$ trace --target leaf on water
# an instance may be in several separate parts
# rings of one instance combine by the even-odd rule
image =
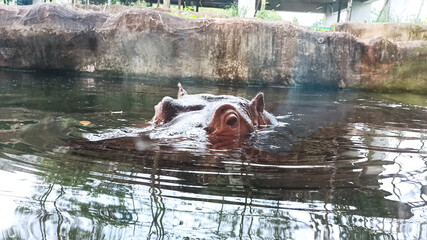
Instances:
[[[86,126],[92,123],[89,121],[80,121],[80,124],[84,125],[82,126]]]

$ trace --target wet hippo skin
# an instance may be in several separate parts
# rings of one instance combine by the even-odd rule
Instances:
[[[209,141],[215,144],[220,142],[237,141],[244,139],[250,133],[263,128],[276,124],[277,122],[273,115],[264,110],[264,97],[263,93],[259,93],[250,101],[245,98],[227,95],[198,94],[192,95],[188,94],[179,83],[177,100],[170,97],[164,97],[155,107],[155,115],[151,121],[156,128],[161,128],[165,131],[177,132],[176,128],[188,129],[197,128],[203,129]]]

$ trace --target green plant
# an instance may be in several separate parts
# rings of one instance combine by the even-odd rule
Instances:
[[[185,6],[184,8],[183,6],[183,11],[188,11],[186,12],[193,11],[194,11],[194,7],[192,6]]]
[[[269,10],[261,10],[256,13],[255,17],[269,21],[273,21],[282,20],[282,19],[275,11]]]
[[[375,8],[372,8],[370,14],[370,22],[376,22],[380,14],[380,11]]]
[[[424,20],[420,18],[415,15],[411,15],[407,16],[407,17],[406,21],[410,23],[420,24],[424,24],[425,20],[423,21]]]
[[[293,24],[299,24],[299,22],[297,18],[295,16],[292,21]]]
[[[194,10],[193,6],[185,6],[184,4],[183,11],[181,13],[177,12],[178,13],[174,15],[179,15],[183,17],[190,18],[199,18],[198,16],[194,14]],[[184,3],[185,5],[185,2]]]
[[[136,6],[145,7],[149,7],[149,4],[144,0],[139,1],[141,2],[136,1],[131,3],[131,6]]]
[[[227,15],[234,17],[238,17],[239,16],[239,12],[238,5],[237,3],[233,3],[226,7],[227,13]]]
[[[198,18],[198,16],[194,14],[192,14],[188,12],[185,12],[181,13],[182,18],[183,17],[190,18]]]

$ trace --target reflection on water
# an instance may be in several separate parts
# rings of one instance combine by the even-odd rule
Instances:
[[[238,238],[247,239],[425,239],[427,233],[427,109],[420,102],[427,101],[427,96],[417,94],[382,94],[345,91],[328,91],[279,88],[205,86],[192,83],[183,84],[189,93],[231,94],[251,98],[259,91],[265,91],[266,108],[276,116],[279,122],[278,126],[258,132],[248,138],[246,143],[233,150],[210,149],[205,144],[189,139],[150,139],[141,127],[154,115],[153,106],[166,95],[176,96],[176,82],[145,80],[112,80],[0,72],[0,217],[0,239],[173,239],[180,238],[221,239]],[[81,136],[99,136],[98,141],[89,141]],[[79,121],[90,121],[91,125],[83,126]]]

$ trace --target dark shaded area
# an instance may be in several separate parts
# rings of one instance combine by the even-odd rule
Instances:
[[[29,5],[33,4],[33,0],[17,0],[16,3],[18,5]],[[6,4],[6,0],[5,0],[5,4]]]

